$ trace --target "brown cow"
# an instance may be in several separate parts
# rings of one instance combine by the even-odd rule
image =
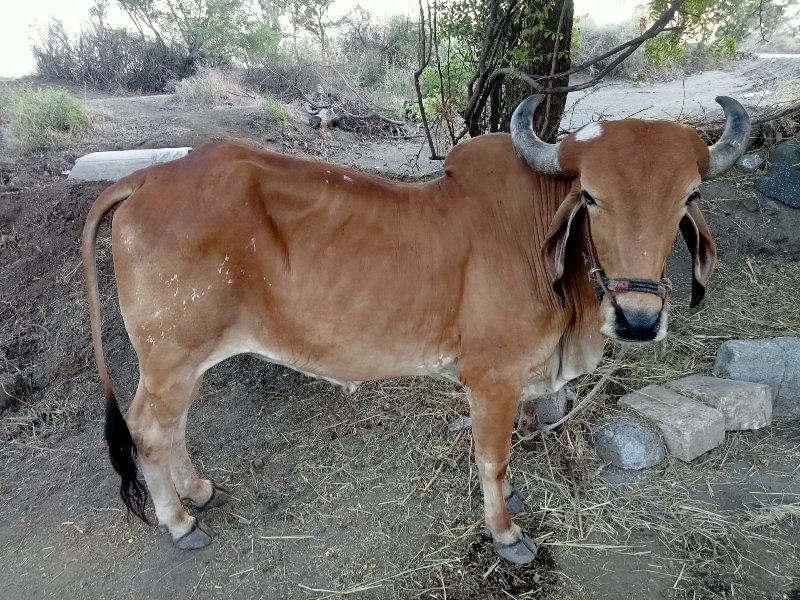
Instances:
[[[486,519],[499,555],[518,564],[533,560],[537,548],[508,515],[524,506],[521,497],[505,479],[514,419],[521,394],[552,392],[576,376],[593,371],[601,357],[605,336],[638,341],[659,340],[666,334],[669,284],[664,278],[665,262],[679,226],[693,254],[693,305],[700,301],[715,260],[715,245],[696,203],[700,181],[728,169],[745,148],[750,120],[739,103],[720,96],[727,120],[724,138],[709,149],[693,130],[675,123],[632,119],[586,125],[557,146],[543,143],[531,132],[532,113],[543,97],[533,95],[515,111],[511,134],[483,135],[456,146],[445,161],[445,175],[427,183],[398,183],[326,163],[291,157],[232,142],[210,143],[177,161],[140,170],[102,192],[87,216],[82,249],[94,348],[106,403],[106,432],[112,463],[122,478],[121,495],[128,508],[143,519],[147,492],[137,477],[136,454],[158,518],[179,548],[199,548],[211,542],[213,532],[185,511],[181,498],[205,509],[225,502],[226,491],[196,473],[184,443],[187,413],[207,369],[235,354],[247,353],[350,388],[365,380],[425,374],[458,381],[468,390]],[[141,368],[138,388],[125,420],[119,411],[103,356],[95,252],[98,224],[108,210],[122,202],[113,219],[113,255],[121,312]]]

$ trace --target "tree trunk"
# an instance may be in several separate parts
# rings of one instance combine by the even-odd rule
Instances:
[[[502,100],[501,93],[502,87],[502,83],[498,81],[493,87],[490,93],[489,102],[490,115],[489,116],[489,132],[496,132],[501,131],[500,124]]]
[[[533,78],[568,71],[571,65],[570,51],[573,22],[573,0],[553,0],[551,9],[543,16],[528,16],[523,21],[517,45],[527,50],[527,59],[521,64],[515,64],[517,68]],[[534,129],[543,140],[551,143],[556,141],[560,122],[566,102],[566,95],[547,95],[548,103],[544,103],[534,116]],[[502,129],[508,132],[513,112],[520,102],[532,93],[530,87],[522,81],[508,78],[503,83],[502,98]],[[527,0],[529,12],[540,12],[546,9],[548,3],[534,0]],[[550,87],[560,87],[568,85],[568,78],[553,80]]]

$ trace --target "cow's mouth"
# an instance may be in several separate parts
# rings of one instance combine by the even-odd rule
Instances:
[[[660,341],[666,336],[667,328],[667,312],[664,308],[660,311],[649,311],[637,310],[620,306],[614,306],[604,303],[604,311],[605,317],[601,332],[608,337],[619,340],[637,342]]]

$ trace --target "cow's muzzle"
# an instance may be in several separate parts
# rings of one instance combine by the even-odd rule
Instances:
[[[655,340],[661,329],[661,323],[663,310],[656,312],[642,312],[621,307],[617,304],[614,308],[615,318],[615,332],[618,339],[629,341],[638,341],[642,342]]]

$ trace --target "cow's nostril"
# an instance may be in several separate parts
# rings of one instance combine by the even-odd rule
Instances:
[[[617,334],[620,339],[639,341],[649,341],[655,338],[659,331],[661,312],[640,312],[623,308],[616,308],[616,326]]]

